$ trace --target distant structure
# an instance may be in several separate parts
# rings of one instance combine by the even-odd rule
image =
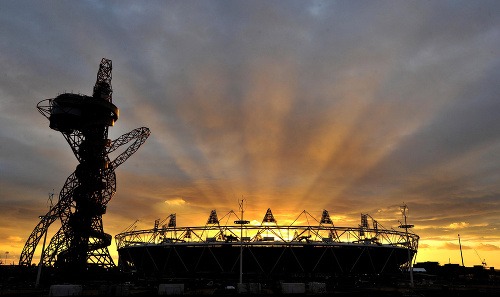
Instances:
[[[400,224],[399,228],[405,229],[405,233],[407,238],[406,247],[407,245],[408,255],[408,262],[407,262],[409,274],[410,274],[410,287],[414,287],[413,273],[413,269],[412,262],[413,257],[411,254],[411,244],[409,235],[408,230],[414,227],[414,225],[412,224],[408,224],[407,221],[407,214],[408,208],[406,204],[403,205],[399,207],[402,214],[404,220],[404,224],[400,222]]]
[[[69,144],[79,163],[74,171],[67,179],[59,194],[59,200],[40,221],[27,240],[20,256],[19,264],[30,265],[37,245],[52,223],[58,219],[62,225],[51,239],[49,244],[42,252],[40,262],[76,274],[95,266],[108,268],[116,266],[108,250],[112,237],[103,231],[102,215],[106,213],[106,206],[116,191],[116,168],[126,161],[146,141],[151,131],[145,127],[135,129],[113,141],[108,138],[108,128],[118,120],[119,110],[112,102],[111,72],[112,68],[112,60],[102,58],[92,96],[69,93],[65,93],[54,98],[40,101],[37,106],[39,112],[49,120],[49,128],[61,132]],[[124,145],[132,143],[112,161],[107,155]]]
[[[385,228],[368,214],[361,214],[361,224],[355,227],[335,227],[327,209],[323,211],[319,220],[304,210],[291,224],[279,225],[271,210],[267,209],[261,224],[252,224],[243,218],[243,210],[240,215],[232,210],[219,219],[216,210],[212,210],[205,226],[179,226],[175,224],[164,224],[165,220],[175,218],[172,214],[162,221],[156,220],[152,229],[136,230],[135,223],[122,233],[115,236],[119,257],[120,270],[142,279],[196,280],[220,282],[231,280],[242,283],[242,273],[246,282],[274,283],[278,281],[299,282],[306,280],[324,281],[337,279],[341,277],[373,277],[383,275],[394,275],[406,271],[417,253],[419,236],[409,230],[407,225],[404,232]]]

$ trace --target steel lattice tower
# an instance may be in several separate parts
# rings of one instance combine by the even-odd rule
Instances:
[[[146,141],[151,131],[145,127],[135,129],[112,141],[108,137],[108,129],[118,118],[119,110],[112,102],[111,72],[112,68],[111,60],[102,58],[92,96],[69,93],[65,93],[54,98],[40,101],[36,108],[49,120],[51,128],[62,133],[79,162],[74,172],[69,176],[60,192],[58,201],[42,219],[34,229],[26,242],[21,254],[19,264],[30,265],[36,248],[40,240],[51,224],[59,218],[62,225],[51,239],[40,260],[42,263],[78,273],[92,266],[97,266],[107,268],[116,266],[108,250],[112,237],[103,231],[102,215],[106,213],[106,206],[116,191],[116,168],[127,160]],[[127,143],[131,144],[111,162],[108,155]]]

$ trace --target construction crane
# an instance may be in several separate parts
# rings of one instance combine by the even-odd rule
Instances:
[[[479,254],[475,248],[474,250],[476,253],[481,262],[481,263],[485,268],[487,265],[487,264],[485,260],[486,259],[481,259],[481,258]]]
[[[80,274],[92,266],[107,268],[116,266],[108,250],[112,237],[103,230],[102,216],[106,211],[106,206],[116,191],[116,179],[115,170],[137,151],[150,135],[150,130],[145,127],[137,128],[112,141],[108,137],[108,129],[118,120],[119,110],[112,102],[111,72],[112,68],[112,60],[102,58],[92,96],[69,93],[60,94],[55,98],[40,101],[37,106],[39,112],[49,120],[49,127],[63,134],[79,163],[73,173],[69,176],[60,192],[58,201],[35,227],[25,244],[19,260],[20,265],[31,265],[32,258],[39,241],[53,222],[60,219],[61,227],[51,239],[40,260],[45,265],[54,266],[68,272],[67,276]],[[131,144],[112,161],[108,155],[124,145]]]

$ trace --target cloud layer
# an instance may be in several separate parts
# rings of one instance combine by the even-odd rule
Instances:
[[[3,3],[0,13],[0,65],[2,69],[0,80],[0,208],[4,211],[0,223],[0,249],[17,255],[40,215],[46,211],[46,195],[53,190],[57,193],[78,163],[60,133],[49,129],[47,120],[36,112],[36,102],[67,91],[91,94],[100,58],[105,57],[113,60],[113,101],[120,109],[120,119],[110,131],[111,139],[142,125],[153,131],[146,144],[117,171],[118,190],[104,218],[106,230],[114,235],[138,218],[147,225],[176,211],[179,224],[204,223],[211,209],[225,211],[238,208],[237,200],[246,197],[248,215],[259,221],[269,206],[279,221],[293,218],[304,209],[319,216],[324,208],[343,220],[337,224],[356,225],[360,212],[371,214],[387,227],[398,225],[399,205],[407,202],[416,232],[421,236],[422,252],[417,260],[449,261],[438,250],[455,249],[458,231],[471,249],[470,265],[477,264],[474,248],[491,259],[500,247],[500,119],[500,83],[500,18],[498,1],[438,1],[434,2],[368,1],[182,1],[114,2],[11,1]],[[458,263],[459,252],[452,260]]]

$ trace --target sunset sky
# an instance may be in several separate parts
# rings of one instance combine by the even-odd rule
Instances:
[[[401,216],[399,205],[408,204],[410,222],[421,239],[417,260],[461,263],[457,237],[460,233],[466,266],[480,265],[483,258],[489,266],[500,266],[500,1],[440,1],[1,1],[0,12],[0,259],[17,263],[24,243],[39,220],[38,216],[47,212],[48,193],[54,191],[56,198],[67,177],[74,171],[78,162],[61,134],[48,128],[48,120],[35,109],[38,102],[67,91],[91,95],[100,61],[104,57],[113,60],[113,101],[120,110],[120,117],[109,135],[112,140],[137,127],[148,126],[153,134],[134,156],[117,169],[117,193],[110,202],[103,218],[105,231],[114,236],[138,219],[138,228],[152,228],[155,220],[176,212],[178,226],[203,225],[214,208],[221,216],[230,210],[238,210],[238,199],[246,199],[246,219],[261,221],[269,207],[280,224],[290,222],[304,209],[319,219],[324,208],[330,212],[336,226],[358,226],[360,213],[368,213],[387,228],[397,228]],[[116,257],[114,242],[109,251]],[[49,233],[60,228],[54,223]]]

